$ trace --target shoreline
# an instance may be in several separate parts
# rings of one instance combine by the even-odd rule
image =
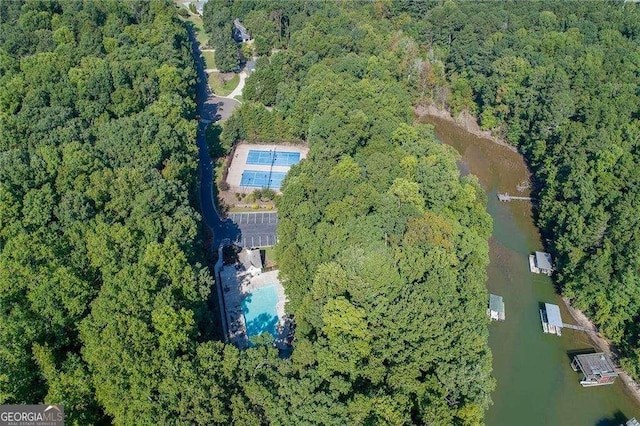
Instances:
[[[414,107],[414,114],[419,118],[429,116],[445,120],[458,126],[468,132],[478,137],[485,139],[502,146],[514,152],[519,153],[518,148],[510,144],[503,138],[494,136],[492,132],[488,130],[482,130],[478,124],[476,118],[465,112],[459,114],[454,118],[448,110],[439,108],[432,104],[426,106],[422,105],[418,105]]]
[[[619,354],[617,350],[606,337],[599,333],[596,326],[583,312],[572,306],[570,300],[560,294],[564,304],[574,321],[579,325],[591,331],[586,333],[594,347],[611,357],[615,364],[625,392],[640,406],[640,384],[635,381],[630,375],[619,366]],[[521,155],[517,148],[509,144],[502,138],[496,137],[489,131],[484,131],[478,126],[476,118],[468,114],[463,113],[454,118],[448,110],[438,108],[434,105],[419,105],[414,107],[414,113],[418,119],[426,117],[433,117],[449,122],[471,134],[505,147]]]
[[[569,299],[561,295],[563,302],[573,319],[579,325],[590,330],[587,334],[589,338],[596,348],[607,355],[613,360],[619,375],[620,380],[622,381],[625,392],[630,396],[640,405],[640,385],[624,370],[618,364],[619,354],[616,348],[606,337],[599,333],[595,325],[583,312],[572,306]]]

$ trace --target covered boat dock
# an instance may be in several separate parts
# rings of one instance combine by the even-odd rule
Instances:
[[[580,370],[584,374],[584,378],[579,383],[584,387],[607,385],[613,384],[618,374],[610,358],[603,353],[593,353],[591,354],[584,354],[575,356],[571,364],[572,368],[576,371]]]
[[[554,304],[544,303],[544,309],[541,309],[540,312],[543,330],[545,333],[554,334],[561,336],[562,329],[564,325],[561,316],[559,306]]]
[[[553,273],[554,269],[551,256],[549,253],[536,251],[535,254],[529,255],[529,261],[530,271],[534,273],[550,275]]]
[[[502,296],[493,295],[495,294],[490,294],[489,301],[489,308],[487,309],[487,313],[491,320],[501,321],[505,321],[505,308]]]

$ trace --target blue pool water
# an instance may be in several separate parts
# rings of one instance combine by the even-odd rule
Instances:
[[[253,165],[264,165],[285,166],[289,166],[299,163],[301,155],[297,152],[283,152],[273,151],[249,150],[246,162],[246,164]]]
[[[259,288],[248,294],[242,302],[242,307],[245,319],[247,333],[248,337],[259,335],[266,331],[276,338],[276,325],[278,321],[276,306],[278,299],[277,291],[275,285],[268,286]]]
[[[280,189],[282,181],[287,174],[283,172],[267,172],[248,170],[244,170],[241,179],[240,186],[249,187],[261,188]]]

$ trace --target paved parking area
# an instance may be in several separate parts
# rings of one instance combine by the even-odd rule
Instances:
[[[249,213],[233,213],[228,215],[227,221],[233,222],[229,224],[237,229],[234,240],[239,245],[243,247],[262,247],[275,245],[277,238],[276,232],[278,221],[277,213],[273,212],[251,212]]]

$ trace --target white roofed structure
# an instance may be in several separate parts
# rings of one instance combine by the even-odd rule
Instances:
[[[545,303],[545,308],[547,315],[548,323],[553,326],[563,328],[563,323],[558,305],[553,304]]]

